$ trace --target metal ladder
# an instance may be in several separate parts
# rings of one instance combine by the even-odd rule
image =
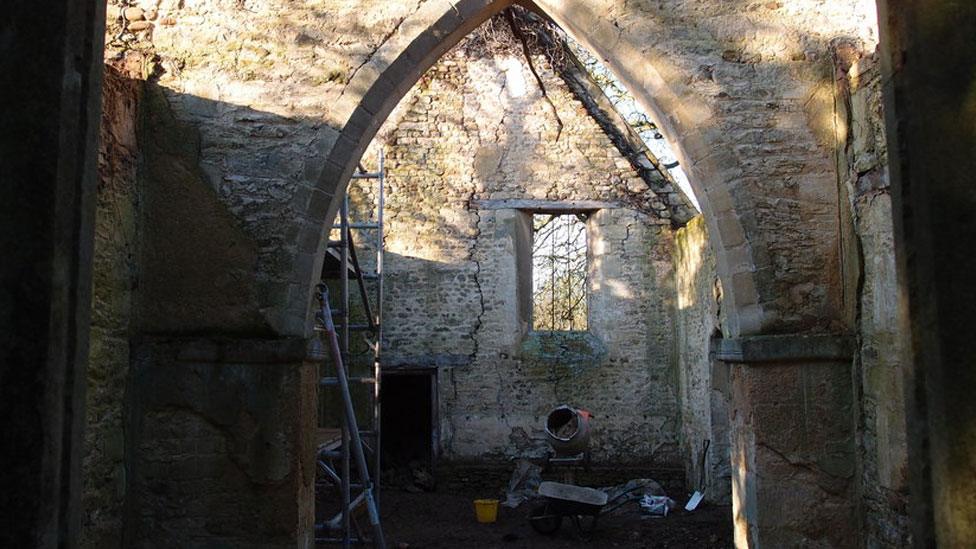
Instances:
[[[376,222],[350,222],[349,192],[345,195],[339,213],[339,223],[331,227],[339,231],[339,239],[328,241],[328,254],[338,260],[339,288],[341,307],[333,312],[329,306],[323,267],[323,283],[319,286],[320,311],[318,315],[317,330],[324,333],[330,343],[336,375],[323,377],[319,380],[320,390],[338,388],[343,405],[340,437],[319,447],[317,461],[319,471],[340,491],[341,511],[330,519],[316,524],[316,543],[331,543],[349,547],[353,544],[372,544],[377,547],[384,547],[379,518],[380,477],[381,472],[380,449],[380,394],[383,280],[383,216],[385,185],[384,156],[380,150],[377,172],[367,172],[361,164],[350,185],[360,180],[376,181]],[[350,363],[350,337],[352,332],[361,332],[372,354],[372,371],[370,376],[350,377],[346,368]],[[373,232],[375,251],[375,272],[364,272],[357,253],[353,231]],[[372,386],[369,400],[370,418],[368,427],[360,431],[349,384]],[[351,277],[355,280],[366,318],[364,323],[351,323]],[[355,520],[354,513],[362,505],[366,506],[373,532],[371,540]],[[374,308],[366,280],[373,281]],[[351,463],[356,463],[358,478],[354,480]]]

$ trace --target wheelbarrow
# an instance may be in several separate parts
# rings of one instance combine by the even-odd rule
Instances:
[[[608,500],[608,495],[604,492],[596,489],[549,481],[540,483],[538,493],[546,499],[546,503],[531,510],[529,521],[532,528],[537,532],[544,535],[552,535],[560,529],[563,519],[568,517],[575,527],[577,532],[582,539],[590,539],[596,528],[598,518],[614,511],[630,500],[629,495],[633,490],[619,494],[612,500]]]

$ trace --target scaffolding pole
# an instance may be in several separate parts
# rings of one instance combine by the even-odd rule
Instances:
[[[375,193],[376,221],[352,222],[350,218],[350,201],[348,191],[342,202],[339,214],[339,223],[330,229],[339,230],[339,240],[328,242],[328,255],[337,262],[341,308],[334,311],[329,307],[326,285],[326,270],[323,266],[323,282],[320,288],[321,311],[318,329],[330,340],[336,376],[320,378],[320,389],[339,387],[342,404],[339,437],[320,445],[318,453],[318,466],[326,481],[337,489],[341,508],[338,514],[316,525],[316,543],[340,543],[343,547],[371,543],[377,547],[383,547],[382,530],[379,526],[379,504],[381,463],[380,394],[383,281],[383,212],[385,197],[385,168],[382,150],[379,155],[377,172],[368,172],[360,166],[349,185],[363,179],[378,183]],[[369,333],[365,340],[372,354],[372,376],[351,377],[345,367],[351,364],[350,344],[353,331]],[[363,272],[352,231],[374,232],[375,272]],[[367,412],[370,416],[368,429],[359,429],[350,383],[372,385]],[[352,323],[350,278],[355,280],[366,318],[366,323]],[[374,538],[369,539],[356,522],[355,511],[362,505],[366,506]],[[366,280],[375,281],[373,295],[376,303],[371,302]],[[352,467],[354,461],[359,482],[354,482]]]
[[[328,291],[325,285],[320,285],[321,319],[324,326],[324,330],[334,364],[343,401],[343,410],[345,419],[343,426],[347,434],[342,441],[350,440],[352,444],[344,444],[344,459],[350,452],[354,456],[362,490],[362,500],[366,505],[370,522],[374,535],[374,545],[385,549],[385,542],[379,516],[379,512],[374,495],[374,488],[365,456],[364,446],[359,430],[354,408],[344,361],[333,321],[328,300]],[[348,496],[350,481],[347,475],[343,480],[344,507],[342,511],[344,529],[350,522],[351,508]],[[349,545],[352,539],[347,530],[342,545]],[[344,460],[344,473],[348,468],[348,460]]]

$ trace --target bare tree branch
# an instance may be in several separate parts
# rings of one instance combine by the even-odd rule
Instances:
[[[542,79],[536,70],[531,57],[531,52],[521,29],[516,22],[511,8],[505,9],[505,15],[514,34],[522,44],[523,54],[530,70],[534,76],[540,89],[542,95],[550,106],[557,124],[557,132],[555,140],[558,142],[563,128],[563,123],[553,102],[548,96],[545,86]]]

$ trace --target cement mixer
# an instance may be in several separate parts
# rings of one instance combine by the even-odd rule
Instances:
[[[589,448],[590,430],[590,421],[592,414],[588,411],[566,405],[562,405],[552,410],[547,416],[545,426],[545,432],[549,441],[556,453],[557,457],[562,458],[586,454]]]

